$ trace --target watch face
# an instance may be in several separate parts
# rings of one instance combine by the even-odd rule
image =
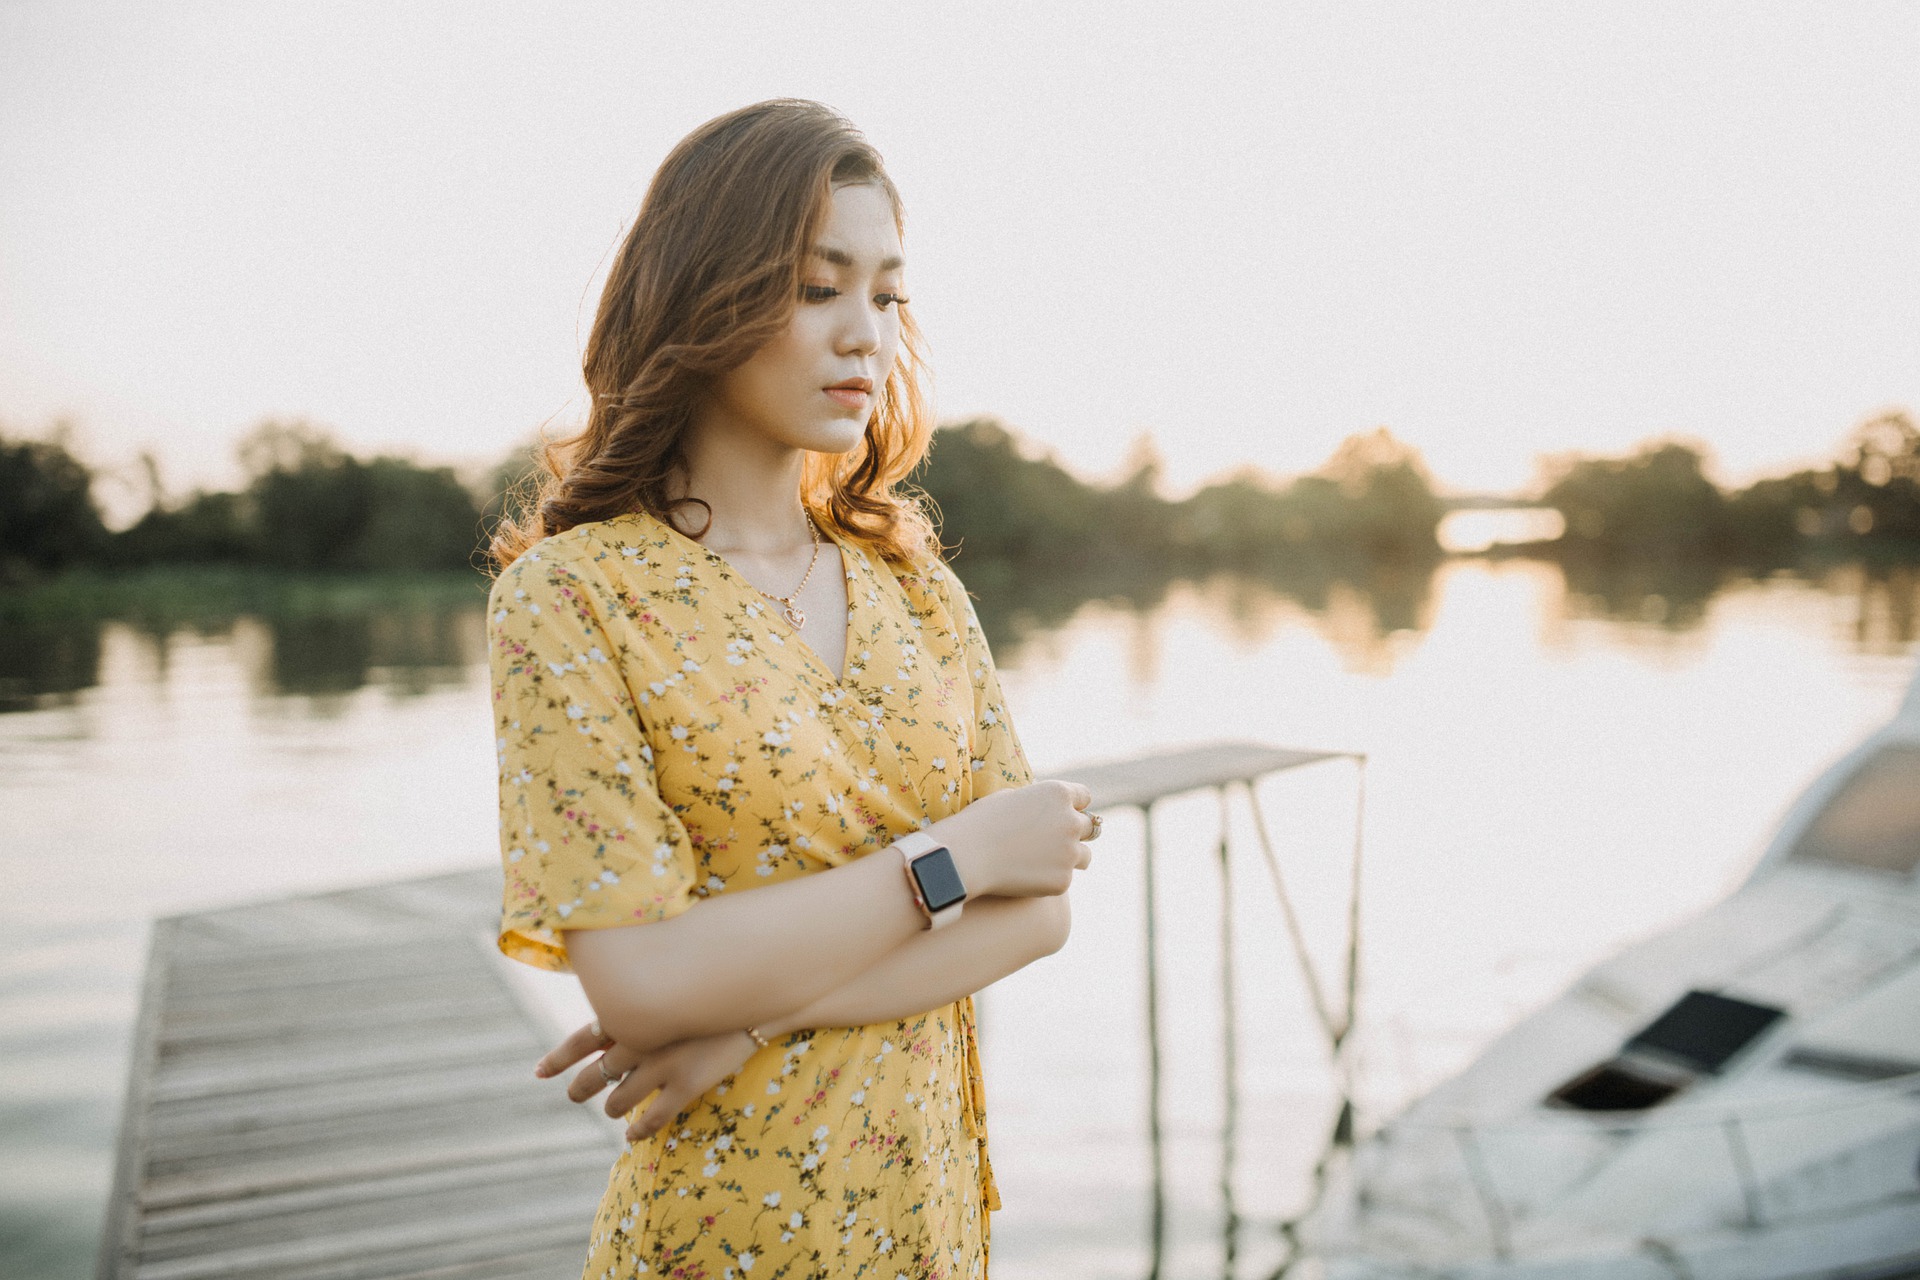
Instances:
[[[941,846],[913,860],[911,867],[928,912],[936,912],[964,900],[966,892],[949,850]]]

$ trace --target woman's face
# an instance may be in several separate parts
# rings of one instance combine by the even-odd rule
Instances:
[[[757,436],[788,447],[823,452],[845,452],[858,444],[899,351],[901,320],[897,303],[902,289],[902,249],[890,199],[880,186],[861,184],[834,188],[825,222],[804,266],[802,294],[786,330],[717,382],[704,408],[702,427],[723,433]]]

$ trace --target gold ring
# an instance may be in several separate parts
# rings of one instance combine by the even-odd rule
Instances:
[[[1086,839],[1087,843],[1096,839],[1102,834],[1102,817],[1096,813],[1088,813],[1092,824],[1092,828]]]

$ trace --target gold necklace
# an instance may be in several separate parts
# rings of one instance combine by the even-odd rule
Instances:
[[[818,530],[809,513],[803,511],[813,544],[813,553],[802,579],[788,595],[782,596],[757,588],[761,594],[783,606],[783,613],[789,623],[797,630],[804,627],[805,615],[795,602],[810,578],[820,554],[821,542]]]

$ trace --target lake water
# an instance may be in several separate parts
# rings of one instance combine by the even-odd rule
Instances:
[[[1238,578],[1105,585],[1106,597],[969,573],[997,649],[1010,706],[1038,771],[1222,737],[1367,753],[1358,1100],[1363,1127],[1460,1065],[1503,1026],[1624,942],[1688,915],[1735,884],[1796,789],[1894,709],[1920,655],[1920,574],[1838,568],[1810,578],[1574,581],[1534,561],[1448,560],[1430,576],[1306,583]],[[479,598],[463,604],[174,626],[114,622],[0,630],[0,864],[13,905],[0,959],[0,1275],[87,1277],[104,1205],[148,920],[161,914],[494,862],[494,780]],[[1223,1145],[1220,810],[1209,795],[1155,808],[1164,1107],[1164,1276],[1268,1275],[1285,1254],[1277,1226],[1301,1207],[1333,1113],[1328,1061],[1241,798],[1229,812],[1239,1109],[1230,1149]],[[996,1277],[1144,1276],[1152,1262],[1139,817],[1118,813],[1075,892],[1075,934],[1067,949],[987,992],[981,1011],[994,1160],[1007,1208],[994,1219]],[[1337,760],[1269,778],[1259,795],[1317,964],[1338,967],[1354,814],[1355,766]],[[569,980],[526,973],[533,990],[563,1020],[582,1008]]]

